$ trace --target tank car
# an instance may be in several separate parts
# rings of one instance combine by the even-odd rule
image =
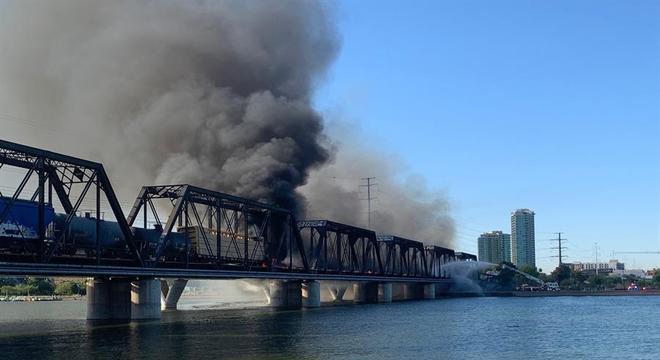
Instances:
[[[13,253],[18,253],[26,251],[35,251],[37,247],[38,237],[38,202],[20,199],[16,199],[0,224],[0,250],[9,251]],[[53,220],[55,213],[52,205],[46,204],[44,208],[44,222],[47,227]],[[5,197],[0,197],[0,214],[3,214],[11,201],[11,198]]]

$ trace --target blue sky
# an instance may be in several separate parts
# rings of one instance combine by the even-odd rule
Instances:
[[[510,231],[510,211],[524,206],[536,211],[537,265],[548,271],[556,266],[550,240],[556,231],[566,232],[569,261],[591,261],[595,258],[594,243],[598,241],[599,259],[609,259],[614,251],[660,250],[660,13],[660,1],[464,1],[342,1],[337,6],[338,24],[342,39],[342,49],[315,101],[321,110],[339,114],[356,123],[385,151],[398,153],[414,172],[425,175],[429,185],[449,194],[457,224],[457,248],[476,253],[476,237],[483,231],[498,229]],[[648,256],[617,255],[630,268],[660,266],[660,255]]]

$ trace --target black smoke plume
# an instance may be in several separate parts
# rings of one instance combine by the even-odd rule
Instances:
[[[322,117],[311,105],[312,93],[338,52],[339,43],[332,10],[322,3],[307,0],[295,1],[62,0],[54,1],[19,0],[0,3],[0,119],[3,125],[2,138],[102,161],[126,206],[142,184],[188,183],[296,209],[301,216],[322,217],[366,227],[366,208],[354,180],[342,183],[343,179],[376,176],[380,191],[371,222],[374,229],[449,246],[454,229],[445,196],[425,189],[422,182],[401,180],[402,168],[368,144],[368,136],[348,136],[354,129],[341,129],[342,143],[325,138]]]
[[[322,118],[310,105],[313,88],[335,56],[339,44],[327,7],[311,1],[111,1],[62,0],[56,1],[17,1],[6,4],[2,10],[0,72],[0,96],[15,113],[55,132],[58,136],[34,134],[29,138],[36,144],[101,159],[127,194],[135,193],[138,183],[189,183],[251,198],[268,201],[289,208],[298,208],[301,203],[294,189],[305,182],[309,170],[327,161],[328,151],[322,144]]]

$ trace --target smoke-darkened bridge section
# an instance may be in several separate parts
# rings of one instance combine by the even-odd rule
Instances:
[[[104,196],[114,219],[112,230],[116,238],[121,237],[121,247],[126,250],[121,265],[143,266],[138,248],[103,166],[98,163],[18,144],[0,140],[0,175],[3,167],[11,167],[22,169],[20,181],[11,196],[0,193],[0,224],[2,228],[0,249],[3,253],[2,261],[12,260],[21,262],[95,264],[118,265],[116,257],[106,258],[105,244],[100,241],[104,223],[101,219],[101,202]],[[95,217],[86,223],[85,231],[94,233],[94,241],[86,243],[83,249],[77,249],[78,233],[71,232],[71,228],[79,225],[78,213],[83,202],[94,203]],[[59,203],[63,213],[55,214],[53,207],[54,202]],[[32,192],[26,188],[29,183],[33,186]]]
[[[5,190],[12,181],[16,184],[9,195],[0,193],[0,274],[11,274],[210,278],[320,279],[350,281],[441,282],[447,280],[442,268],[446,262],[458,259],[473,260],[469,255],[438,247],[429,247],[418,241],[390,235],[379,236],[372,230],[325,220],[296,221],[291,210],[186,184],[142,187],[126,218],[102,164],[31,147],[0,140],[0,176]]]
[[[304,255],[309,264],[309,270],[321,273],[350,274],[368,275],[373,274],[384,274],[383,266],[378,249],[378,241],[374,231],[326,220],[305,220],[297,223],[303,241]]]
[[[420,242],[393,235],[382,235],[378,236],[381,256],[384,260],[384,274],[391,276],[420,277],[432,277],[428,271],[428,267],[424,244]]]
[[[301,269],[308,269],[306,257],[299,251],[302,247],[301,240],[297,233],[294,220],[290,211],[258,202],[189,185],[167,185],[163,186],[146,186],[142,188],[128,216],[128,224],[133,225],[140,220],[142,227],[133,227],[135,235],[141,239],[141,252],[148,265],[154,267],[243,270],[248,271],[275,271]],[[171,208],[165,223],[161,222],[158,209]],[[154,219],[154,230],[148,230],[148,219]]]

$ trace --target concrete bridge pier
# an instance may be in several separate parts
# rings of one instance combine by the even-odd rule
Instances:
[[[130,296],[131,306],[131,319],[135,320],[156,319],[161,319],[161,296],[160,281],[157,279],[150,278],[152,279],[144,279],[131,282],[131,292]]]
[[[435,295],[436,299],[447,295],[449,288],[449,283],[436,283],[435,286]]]
[[[424,284],[420,286],[423,286],[423,299],[435,299],[436,297],[436,285],[431,283],[432,284]]]
[[[417,283],[405,283],[403,286],[404,292],[403,290],[403,294],[404,300],[419,300],[424,298],[424,288]]]
[[[382,303],[391,303],[392,301],[392,283],[380,283],[378,286],[378,301]]]
[[[302,285],[302,306],[306,308],[315,308],[320,307],[321,302],[320,285],[320,281],[310,280],[308,281],[303,281],[301,287]]]
[[[129,279],[94,278],[87,281],[86,289],[87,291],[87,320],[131,320],[131,289]]]
[[[294,281],[274,280],[269,283],[266,292],[268,303],[271,307],[278,308],[300,308],[302,305],[302,281]]]
[[[343,297],[347,289],[345,286],[328,286],[327,288],[329,292],[333,302],[339,302],[343,300]]]
[[[187,284],[187,279],[180,279],[170,280],[170,281],[163,279],[160,280],[161,295],[161,306],[162,310],[176,310],[178,302]]]
[[[377,303],[379,299],[379,284],[376,282],[359,282],[353,284],[354,300],[355,303]]]

